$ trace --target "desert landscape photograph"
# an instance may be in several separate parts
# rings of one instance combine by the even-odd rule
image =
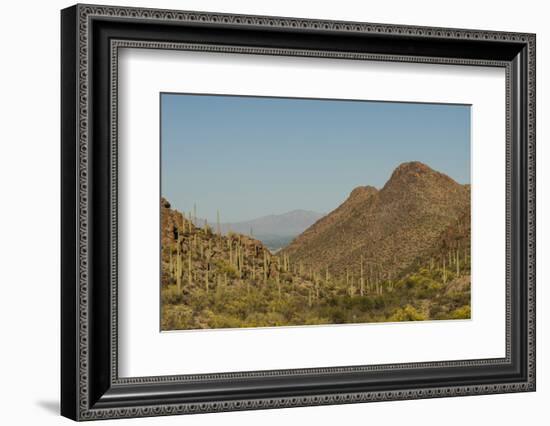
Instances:
[[[348,324],[440,320],[466,320],[471,318],[471,268],[470,105],[466,105],[164,93],[161,97],[160,279],[161,331]]]

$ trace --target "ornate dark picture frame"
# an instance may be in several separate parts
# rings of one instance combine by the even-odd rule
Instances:
[[[531,34],[253,16],[82,5],[77,5],[61,11],[62,43],[62,121],[62,274],[61,303],[62,337],[61,414],[75,420],[85,420],[255,409],[529,391],[535,391],[535,35]],[[506,354],[505,358],[422,363],[354,366],[329,366],[325,368],[153,377],[119,378],[117,361],[117,55],[119,47],[190,50],[353,59],[503,67],[506,71],[507,146],[506,279]]]

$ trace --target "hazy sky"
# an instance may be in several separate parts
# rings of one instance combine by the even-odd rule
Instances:
[[[178,210],[188,212],[197,204],[197,216],[215,220],[216,210],[220,210],[222,222],[233,222],[300,209],[327,213],[337,207],[355,187],[370,184],[380,189],[400,162],[420,161],[462,183],[470,183],[470,106],[458,105],[249,97],[172,94],[161,94],[161,192]]]

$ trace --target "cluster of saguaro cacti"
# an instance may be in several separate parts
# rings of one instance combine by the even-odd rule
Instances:
[[[430,258],[429,265],[429,270],[434,270],[436,266],[440,268],[441,272],[441,277],[443,284],[446,284],[452,272],[456,278],[460,277],[461,275],[469,273],[470,263],[469,247],[462,248],[458,246],[455,248],[448,249],[446,253],[441,253],[438,266],[433,257]]]
[[[195,204],[192,211],[185,215],[174,231],[174,238],[167,251],[168,276],[179,292],[185,292],[192,288],[201,289],[208,293],[214,290],[216,294],[234,286],[238,288],[246,286],[247,294],[255,288],[272,288],[280,298],[294,292],[300,293],[311,307],[330,294],[346,295],[350,298],[380,296],[393,291],[398,281],[387,273],[387,268],[376,262],[366,253],[339,271],[335,271],[330,267],[315,268],[300,260],[291,259],[289,254],[284,251],[275,255],[248,236],[230,233],[226,235],[222,234],[220,212],[216,211],[216,227],[214,232],[206,220],[200,220],[200,227],[198,224]],[[456,247],[447,249],[443,253],[431,257],[421,266],[429,269],[445,283],[457,277],[469,273],[469,248],[460,247],[456,243]]]
[[[253,277],[257,271],[253,263],[253,259],[249,259],[250,254],[249,250],[242,240],[241,236],[236,237],[231,233],[227,239],[228,264],[234,268],[239,279],[243,279],[247,273]],[[247,266],[248,262],[252,263],[249,269]]]
[[[385,291],[393,292],[395,284],[388,274],[383,272],[384,270],[381,264],[368,260],[362,255],[357,265],[351,265],[345,268],[343,272],[339,275],[331,274],[328,266],[320,270],[316,270],[306,265],[300,260],[291,267],[287,254],[283,253],[277,260],[278,270],[284,271],[289,270],[303,282],[309,282],[308,291],[312,291],[308,298],[308,303],[312,303],[321,297],[321,289],[338,288],[343,289],[349,297],[379,295],[383,295]]]
[[[195,217],[190,211],[187,217],[183,213],[181,223],[175,224],[174,229],[175,240],[168,248],[168,273],[173,282],[175,282],[179,292],[183,291],[183,281],[186,280],[190,288],[200,275],[200,271],[195,268],[193,259],[198,259],[206,264],[202,273],[204,280],[205,289],[208,293],[210,287],[211,269],[210,261],[213,253],[212,247],[211,230],[205,220],[205,225],[202,229],[194,225],[196,221],[196,206],[194,206],[194,210]]]
[[[240,280],[250,279],[254,281],[263,279],[265,283],[272,278],[272,255],[260,246],[252,244],[248,238],[242,235],[229,232],[227,236],[223,236],[220,221],[220,211],[216,215],[216,231],[214,235],[206,220],[203,227],[197,226],[196,209],[196,204],[190,213],[188,221],[184,221],[183,227],[186,238],[185,246],[189,253],[188,265],[192,265],[191,257],[201,261],[202,265],[198,271],[192,271],[192,266],[186,271],[193,281],[196,274],[204,276],[205,290],[209,290],[212,284],[216,285],[220,282],[227,283],[227,272],[223,273],[223,278],[218,278],[219,273],[215,264],[219,266],[219,262],[214,264],[210,262],[215,253],[217,259],[226,263],[235,271],[233,276]],[[280,289],[281,278],[278,273],[289,271],[290,261],[287,254],[280,259],[277,258],[277,272],[276,277]],[[182,253],[170,251],[170,273],[175,279],[175,264]],[[187,222],[189,229],[185,229]],[[176,243],[181,246],[180,242]]]

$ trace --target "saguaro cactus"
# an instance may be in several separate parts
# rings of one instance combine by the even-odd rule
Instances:
[[[188,255],[188,282],[191,287],[192,282],[192,278],[193,274],[192,265],[191,253],[189,250]]]
[[[176,281],[178,292],[181,292],[181,287],[182,289],[181,282],[182,269],[181,266],[181,238],[178,234],[178,239],[176,245],[176,272],[175,270],[176,276]]]
[[[286,259],[286,272],[289,272],[291,268],[290,255],[286,254],[285,253]]]
[[[242,249],[240,245],[238,246],[237,247],[237,267],[239,279],[241,279],[243,275],[243,264]]]
[[[267,255],[264,249],[263,254],[263,272],[264,284],[267,283]]]
[[[314,276],[315,292],[316,296],[316,300],[318,301],[320,297],[320,291],[319,280],[320,278],[315,271]]]
[[[182,287],[181,279],[182,277],[182,273],[181,256],[178,255],[177,259],[176,274],[176,280],[178,292],[181,293]]]
[[[363,296],[364,296],[364,288],[363,263],[363,257],[361,254],[360,263],[360,295]]]
[[[174,274],[174,269],[172,252],[172,248],[170,247],[168,248],[169,254],[169,274],[170,278],[173,278]]]

